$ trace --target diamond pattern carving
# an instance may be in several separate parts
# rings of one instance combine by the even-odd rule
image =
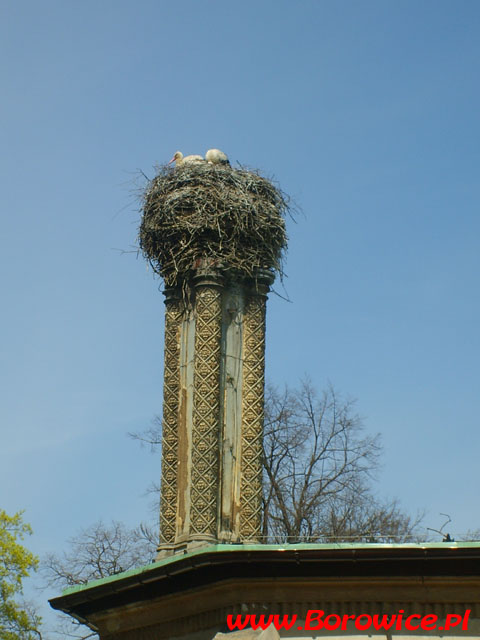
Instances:
[[[262,480],[262,450],[264,399],[265,330],[266,295],[258,291],[249,293],[242,316],[241,434],[238,442],[240,449],[224,469],[239,485],[240,505],[231,496],[231,515],[219,520],[219,494],[223,481],[220,477],[220,456],[223,449],[220,432],[223,385],[220,375],[222,368],[222,340],[226,338],[226,327],[222,318],[222,297],[225,292],[219,281],[210,273],[207,279],[196,278],[195,295],[193,302],[194,324],[190,324],[195,334],[181,333],[186,330],[183,316],[184,304],[175,290],[168,290],[166,298],[165,331],[161,505],[160,514],[161,544],[167,545],[185,544],[185,535],[190,539],[216,539],[220,531],[225,534],[225,522],[230,521],[235,530],[230,533],[242,540],[260,540],[261,534]],[[189,344],[190,334],[193,342],[193,357],[188,362],[192,397],[180,417],[180,344]],[[179,466],[179,455],[188,455],[187,463]],[[235,511],[239,506],[241,516],[236,520]],[[184,524],[177,532],[177,518]],[[179,430],[180,419],[183,427]]]
[[[264,405],[265,330],[265,320],[266,298],[260,295],[252,295],[250,299],[244,314],[243,341],[244,345],[243,370],[242,425],[241,452],[241,496],[240,535],[243,540],[259,539],[261,534],[262,484],[262,448]]]
[[[171,543],[175,541],[176,525],[177,479],[178,435],[177,425],[179,400],[179,331],[181,319],[180,301],[171,295],[166,298],[165,325],[164,372],[163,403],[162,440],[162,469],[161,492],[160,521],[160,531],[161,543]]]
[[[221,292],[216,286],[198,286],[195,305],[196,311],[194,382],[191,490],[191,534],[204,534],[216,536],[218,481],[219,431],[219,413],[221,342]]]

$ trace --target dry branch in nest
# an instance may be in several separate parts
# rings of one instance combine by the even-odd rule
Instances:
[[[175,168],[161,167],[157,176],[148,184],[143,197],[143,216],[139,231],[139,243],[145,257],[169,287],[187,282],[198,266],[207,263],[221,270],[252,278],[258,269],[270,269],[282,275],[282,258],[286,247],[285,214],[289,209],[287,197],[270,181],[253,171],[200,162],[182,165]]]

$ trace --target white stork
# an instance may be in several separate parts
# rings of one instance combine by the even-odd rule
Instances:
[[[183,153],[180,151],[176,151],[173,157],[168,164],[174,162],[177,167],[185,163],[203,162],[205,161],[203,157],[199,155],[189,155],[184,157]]]
[[[215,164],[230,165],[229,159],[225,153],[218,149],[209,149],[205,155],[205,160],[210,163]]]

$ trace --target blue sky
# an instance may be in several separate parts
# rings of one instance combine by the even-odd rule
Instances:
[[[265,1],[60,1],[30,2],[5,0],[0,7],[1,141],[0,173],[2,310],[0,503],[10,513],[23,508],[36,533],[29,544],[36,553],[60,549],[69,535],[99,519],[122,519],[130,525],[151,518],[144,488],[160,475],[159,461],[127,438],[126,432],[143,429],[161,409],[163,304],[158,282],[133,252],[138,224],[138,168],[153,177],[155,164],[167,162],[176,150],[203,154],[210,146],[224,149],[232,159],[275,177],[304,212],[290,224],[286,287],[291,304],[273,295],[268,307],[267,376],[274,384],[295,383],[306,373],[320,389],[330,380],[341,392],[356,397],[369,432],[381,432],[385,448],[379,494],[398,497],[406,510],[427,509],[426,526],[438,528],[444,520],[438,512],[451,514],[453,533],[479,528],[479,294],[479,117],[480,5],[474,1],[411,0]]]

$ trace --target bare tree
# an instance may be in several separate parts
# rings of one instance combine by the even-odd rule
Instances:
[[[108,526],[100,521],[90,527],[81,531],[69,541],[69,550],[60,555],[54,554],[47,555],[41,565],[41,571],[48,586],[62,589],[120,573],[127,570],[148,564],[153,561],[158,539],[146,526],[142,525],[135,529],[128,529],[122,522],[113,522]],[[52,632],[58,637],[67,637],[85,640],[98,637],[96,632],[65,615],[59,614],[58,628]]]
[[[457,539],[460,541],[472,541],[479,542],[480,540],[480,529],[475,529],[477,530],[469,530],[465,533],[460,535]]]
[[[117,574],[152,562],[155,554],[155,548],[150,540],[145,538],[145,528],[129,529],[121,522],[112,522],[110,526],[106,526],[100,521],[86,529],[82,530],[79,534],[69,540],[69,549],[60,556],[55,554],[48,554],[42,564],[42,572],[46,576],[49,586],[58,586],[64,588]]]
[[[423,517],[423,513],[417,514],[413,517],[404,512],[396,499],[381,501],[372,494],[371,488],[367,487],[364,491],[360,489],[353,494],[342,496],[338,496],[328,501],[323,510],[322,517],[315,539],[321,538],[336,541],[394,542],[406,542],[420,539],[419,527]]]
[[[266,541],[318,541],[359,539],[377,541],[385,539],[403,541],[413,536],[421,518],[413,519],[403,513],[395,500],[382,502],[375,498],[372,491],[372,481],[378,468],[381,449],[379,435],[364,435],[361,418],[354,412],[354,401],[341,398],[331,386],[319,396],[309,382],[303,382],[298,389],[285,388],[283,393],[272,387],[267,387],[265,408],[264,459],[264,507],[263,536]]]
[[[303,381],[297,389],[284,388],[283,392],[272,386],[267,387],[265,396],[263,525],[263,538],[265,542],[338,540],[405,541],[414,538],[422,516],[411,517],[404,513],[395,499],[385,501],[377,498],[372,489],[382,450],[379,435],[365,435],[361,419],[355,411],[355,401],[343,398],[331,385],[319,395],[308,381]],[[129,435],[155,452],[161,447],[162,428],[160,418],[156,417],[150,426],[143,432]],[[154,484],[150,489],[158,498],[159,486]]]
[[[396,500],[380,501],[373,492],[373,480],[378,469],[381,450],[379,435],[365,435],[360,417],[355,412],[355,402],[342,398],[331,386],[319,396],[307,381],[298,388],[281,391],[271,386],[266,389],[264,447],[264,505],[263,534],[265,542],[334,541],[364,540],[374,542],[411,540],[415,533],[421,517],[411,518],[401,510]],[[158,541],[158,529],[143,525],[132,531],[117,521],[108,526],[99,522],[69,540],[69,549],[61,555],[51,554],[41,563],[48,585],[63,588],[116,574],[152,561]],[[84,640],[98,637],[95,632],[65,616],[57,635]],[[156,418],[145,432],[129,435],[156,451],[161,447],[161,418]],[[154,485],[150,490],[158,497],[159,487]]]

